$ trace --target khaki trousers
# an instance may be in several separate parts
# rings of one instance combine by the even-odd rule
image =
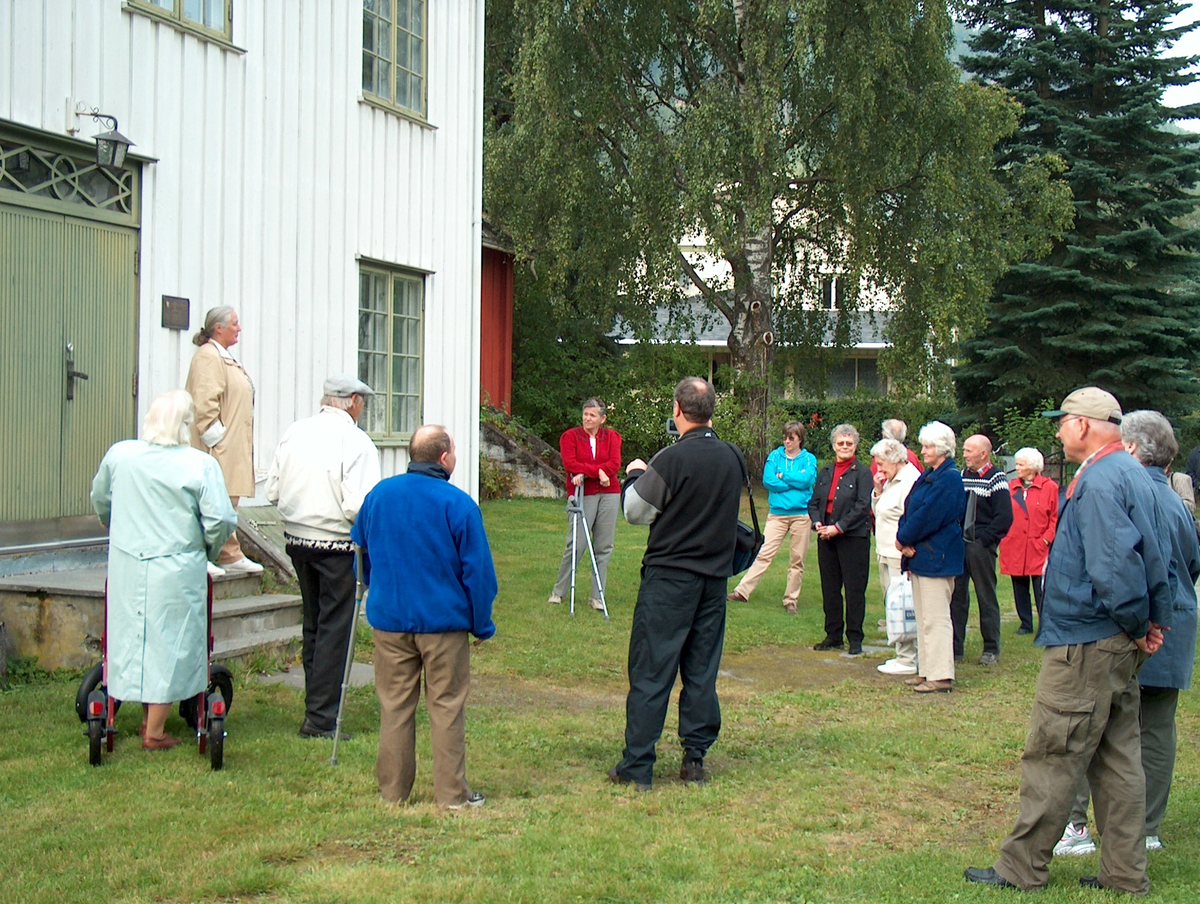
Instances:
[[[901,569],[900,560],[878,556],[878,573],[886,606],[886,596],[891,584],[892,578],[901,576]],[[896,660],[899,665],[918,667],[918,645],[916,640],[902,640],[895,642]]]
[[[791,532],[789,569],[783,602],[785,606],[796,604],[801,590],[806,556],[812,532],[811,519],[806,515],[783,515],[769,514],[763,529],[764,542],[754,562],[733,592],[743,599],[748,599],[765,573],[789,532]]]
[[[426,703],[430,721],[435,801],[440,807],[463,805],[471,792],[466,780],[465,705],[469,688],[470,645],[467,631],[436,634],[395,633],[373,630],[375,649],[375,683],[381,709],[379,745],[376,770],[381,795],[389,802],[405,802],[411,793],[416,773],[415,721],[422,671],[425,677]]]
[[[1086,774],[1092,793],[1096,825],[1101,835],[1099,881],[1103,886],[1134,894],[1147,894],[1151,886],[1146,874],[1145,825],[1145,777],[1142,769],[1139,724],[1140,694],[1136,674],[1145,658],[1131,638],[1121,633],[1094,643],[1048,647],[1044,653],[1021,766],[1020,809],[1015,827],[1004,842],[994,868],[1009,881],[1026,890],[1047,885],[1051,854],[1067,823],[1081,777]]]
[[[219,566],[223,566],[239,560],[245,557],[237,537],[236,528],[219,552],[216,564]],[[235,497],[231,496],[230,501],[232,506],[236,512],[240,497]]]
[[[918,634],[917,646],[920,658],[920,675],[928,680],[953,680],[955,676],[953,653],[953,627],[950,612],[950,606],[955,577],[927,577],[910,573]]]

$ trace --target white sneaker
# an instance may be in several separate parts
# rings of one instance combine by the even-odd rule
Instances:
[[[884,674],[893,675],[913,675],[917,674],[917,667],[903,664],[893,659],[877,666],[877,670]]]
[[[590,605],[593,610],[601,611],[605,611],[605,605],[600,599],[592,598],[588,601]]]
[[[1090,834],[1086,825],[1079,829],[1068,822],[1061,839],[1053,849],[1053,856],[1071,855],[1076,856],[1096,853],[1097,847]]]
[[[553,594],[549,597],[548,602],[550,604],[560,604],[563,602],[562,597],[556,594]]]
[[[223,566],[226,573],[250,574],[259,574],[263,572],[263,566],[244,557],[228,564]]]
[[[1146,836],[1145,843],[1147,851],[1155,851],[1163,849],[1163,844],[1158,835],[1152,835],[1150,836]]]
[[[209,576],[215,577],[222,576],[226,574],[225,570],[211,562],[207,562],[207,572]]]

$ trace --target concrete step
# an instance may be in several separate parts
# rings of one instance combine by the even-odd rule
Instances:
[[[103,599],[107,575],[107,567],[105,563],[87,567],[58,571],[44,571],[7,575],[0,578],[0,592],[15,593],[44,594],[62,598],[74,597]],[[214,600],[249,596],[261,592],[262,575],[227,574],[214,578]]]
[[[302,638],[302,627],[298,624],[293,626],[270,629],[223,640],[215,639],[213,655],[214,661],[224,661],[244,658],[252,654],[268,651],[278,652],[285,657],[292,655],[300,646]]]
[[[213,635],[216,642],[238,638],[274,629],[296,627],[302,624],[302,602],[300,596],[284,594],[259,594],[253,596],[213,600]]]

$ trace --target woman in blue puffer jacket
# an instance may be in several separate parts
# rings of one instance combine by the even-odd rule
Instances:
[[[921,453],[926,469],[910,491],[897,529],[896,544],[902,555],[902,569],[910,573],[917,624],[920,674],[906,680],[918,693],[950,692],[955,677],[950,603],[955,577],[963,572],[964,552],[962,525],[966,502],[962,479],[953,458],[956,447],[956,437],[948,425],[935,421],[920,430]]]
[[[789,532],[791,533],[789,569],[783,603],[786,613],[795,614],[802,583],[805,559],[811,534],[811,524],[808,508],[818,470],[815,456],[804,449],[805,429],[798,421],[789,421],[783,427],[783,445],[770,453],[764,467],[763,484],[769,492],[769,513],[764,529],[764,543],[751,567],[727,599],[739,602],[747,601]]]

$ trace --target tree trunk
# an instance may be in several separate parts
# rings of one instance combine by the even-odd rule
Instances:
[[[739,394],[744,394],[747,404],[747,425],[751,443],[744,451],[752,474],[760,472],[767,453],[770,426],[767,422],[767,411],[770,399],[770,371],[774,353],[773,303],[771,267],[773,229],[769,223],[756,233],[746,235],[738,252],[728,258],[733,274],[733,296],[730,304],[732,315],[727,343],[731,354],[732,365],[737,375]]]

